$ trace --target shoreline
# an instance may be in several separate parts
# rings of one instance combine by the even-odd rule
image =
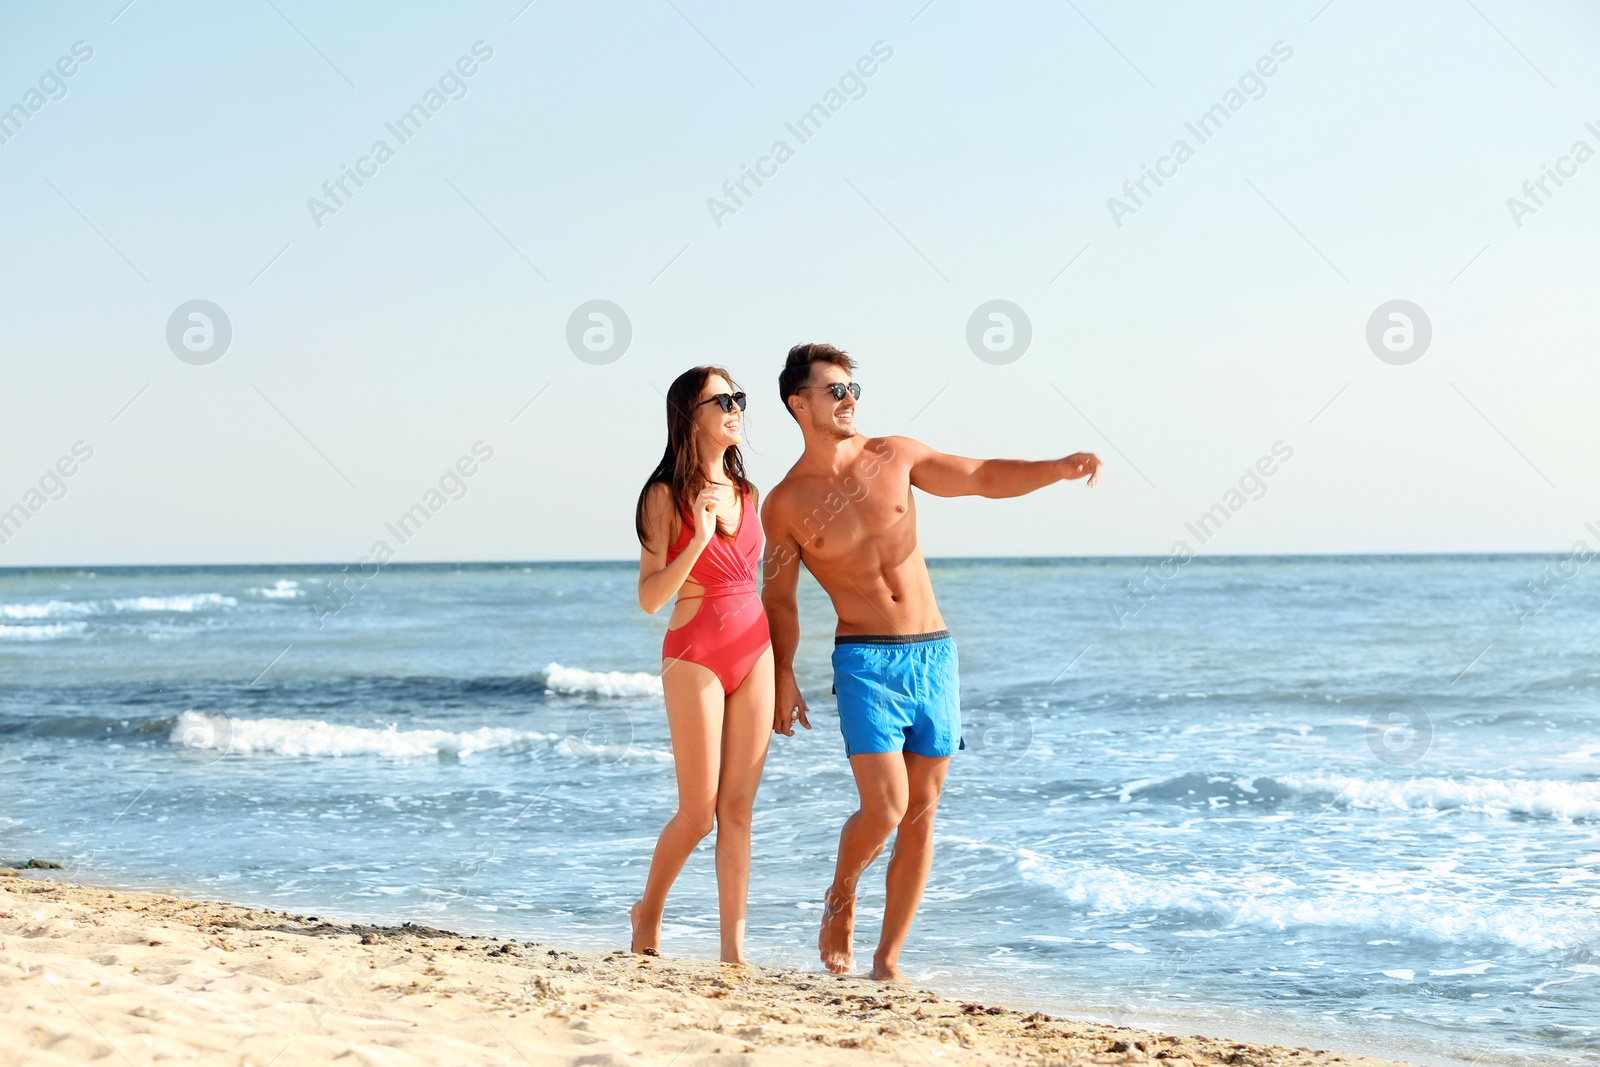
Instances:
[[[9,994],[0,1008],[0,1064],[72,1064],[112,1055],[139,1064],[170,1056],[257,1067],[333,1062],[394,1064],[452,1062],[646,1065],[720,1063],[836,1065],[877,1064],[1143,1064],[1155,1067],[1378,1067],[1407,1061],[1366,1053],[1161,1032],[1158,1025],[1121,1026],[943,997],[924,989],[881,986],[870,979],[761,966],[730,968],[711,960],[633,957],[625,951],[569,951],[553,945],[452,932],[414,924],[369,925],[155,892],[114,889],[70,881],[50,870],[18,870],[0,879],[0,984]]]

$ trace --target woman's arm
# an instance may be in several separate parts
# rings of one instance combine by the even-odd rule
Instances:
[[[646,503],[646,528],[650,536],[641,549],[638,595],[641,609],[653,615],[678,593],[716,529],[716,500],[714,487],[704,487],[696,500],[693,510],[695,529],[687,546],[670,564],[666,560],[666,550],[678,534],[681,519],[677,516],[669,485],[659,483],[650,489]]]

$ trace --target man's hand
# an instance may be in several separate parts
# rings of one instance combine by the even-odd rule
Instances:
[[[773,726],[774,732],[788,736],[793,736],[796,717],[803,728],[811,729],[807,716],[808,708],[792,675],[777,678],[775,684],[775,710]]]
[[[1099,457],[1093,453],[1079,452],[1064,458],[1058,462],[1062,472],[1062,480],[1074,480],[1088,475],[1087,485],[1092,487],[1097,484],[1103,464]]]

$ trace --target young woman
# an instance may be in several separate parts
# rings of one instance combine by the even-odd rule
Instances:
[[[739,447],[746,399],[723,368],[700,366],[679,375],[667,392],[668,443],[661,461],[644,486],[636,507],[636,531],[642,546],[638,589],[641,608],[653,614],[677,595],[663,646],[662,678],[678,788],[678,808],[658,838],[642,898],[631,908],[633,952],[657,956],[665,897],[696,845],[715,827],[722,962],[742,963],[749,875],[752,810],[773,724],[774,676],[770,636],[756,581],[764,544],[754,486],[746,479]]]

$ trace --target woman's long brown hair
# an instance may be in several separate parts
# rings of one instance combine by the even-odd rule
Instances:
[[[718,366],[697,366],[679,375],[671,384],[666,395],[668,440],[662,458],[642,489],[636,507],[636,533],[642,545],[650,545],[646,525],[647,499],[653,485],[667,484],[680,513],[691,510],[694,499],[707,482],[694,441],[700,394],[711,375],[721,375],[736,392],[737,387],[728,371]],[[741,453],[737,445],[725,449],[722,469],[741,495],[752,493],[753,487],[746,477]],[[724,527],[719,519],[718,534],[731,540],[735,532]]]

